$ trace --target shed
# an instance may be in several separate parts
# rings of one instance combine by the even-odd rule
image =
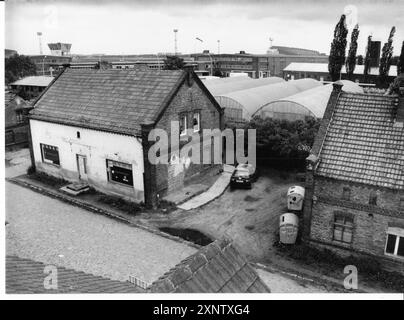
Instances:
[[[327,85],[319,86],[285,97],[276,100],[264,105],[256,111],[254,115],[258,115],[262,118],[270,118],[290,120],[303,120],[306,116],[310,116],[318,118],[322,118],[328,102],[331,93],[333,89],[332,83]],[[340,80],[343,84],[342,90],[346,92],[359,93],[363,93],[363,89],[357,84],[348,80]]]

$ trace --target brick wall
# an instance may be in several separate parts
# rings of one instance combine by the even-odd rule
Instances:
[[[339,181],[316,176],[314,183],[314,187],[311,216],[311,223],[309,233],[309,240],[333,247],[338,251],[347,250],[377,256],[386,260],[398,261],[396,270],[402,272],[404,260],[387,257],[384,253],[386,242],[386,234],[388,227],[397,227],[404,228],[404,216],[403,211],[400,207],[400,198],[404,196],[404,192],[381,188],[377,188],[358,184],[346,183]],[[353,219],[354,224],[352,242],[349,244],[333,240],[334,222],[335,213],[340,213],[349,214]],[[350,199],[345,201],[342,197],[344,187],[350,189]],[[371,194],[377,194],[377,205],[369,205],[369,198]]]
[[[221,117],[219,112],[206,94],[204,90],[200,87],[198,82],[193,80],[188,82],[186,78],[184,82],[171,102],[157,123],[155,128],[163,129],[167,132],[170,140],[170,131],[171,121],[180,121],[180,114],[187,113],[187,124],[189,129],[192,128],[192,119],[194,111],[200,111],[200,130],[207,129],[221,128]],[[156,171],[157,191],[161,197],[169,192],[177,190],[182,187],[187,180],[193,176],[202,172],[210,167],[209,165],[195,164],[191,163],[188,167],[183,165],[164,165],[160,164],[156,166]],[[182,142],[179,146],[183,146],[186,142]],[[200,153],[202,154],[202,143]],[[169,158],[172,158],[170,153]]]

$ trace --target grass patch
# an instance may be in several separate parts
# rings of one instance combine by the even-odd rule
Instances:
[[[133,202],[127,201],[121,198],[113,196],[103,194],[103,195],[98,196],[97,201],[110,206],[129,213],[135,215],[142,211],[142,206],[139,204]]]
[[[35,172],[31,174],[29,174],[29,176],[30,178],[37,181],[50,186],[53,187],[58,188],[63,186],[69,183],[69,182],[61,178],[57,178],[46,174],[41,172]],[[27,173],[29,169],[30,168],[28,168]]]
[[[395,291],[402,292],[404,291],[404,275],[397,272],[390,272],[383,269],[377,259],[372,257],[359,257],[355,256],[343,257],[328,249],[321,249],[313,247],[303,243],[290,246],[276,243],[275,246],[281,254],[310,266],[322,269],[330,274],[334,273],[335,275],[336,270],[343,270],[346,265],[354,265],[358,270],[359,277],[366,281],[375,282],[380,284]]]
[[[184,229],[178,228],[164,227],[160,227],[159,230],[168,234],[179,237],[183,239],[194,243],[198,245],[205,246],[213,242],[213,240],[198,230],[186,228]]]

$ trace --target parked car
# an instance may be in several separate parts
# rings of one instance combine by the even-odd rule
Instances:
[[[256,168],[252,165],[250,164],[239,164],[234,171],[231,177],[230,184],[230,188],[242,187],[252,188],[252,183],[256,181],[258,177],[258,172]]]

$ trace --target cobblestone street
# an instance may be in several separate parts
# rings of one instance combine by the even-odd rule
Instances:
[[[196,251],[196,249],[175,241],[170,240],[100,215],[95,214],[34,192],[16,185],[6,182],[6,219],[8,223],[6,229],[6,248],[7,254],[27,258],[47,264],[53,264],[86,272],[116,280],[127,281],[130,275],[150,283],[188,256]]]

